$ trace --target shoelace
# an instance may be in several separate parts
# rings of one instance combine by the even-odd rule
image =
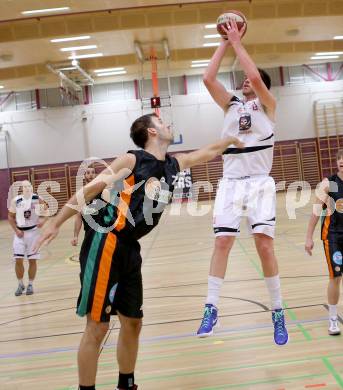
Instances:
[[[206,327],[208,326],[210,321],[211,311],[209,307],[206,307],[204,314],[204,315],[201,326],[206,326]]]
[[[337,325],[338,320],[334,319],[329,320],[331,321],[331,325],[334,327],[338,327],[338,323]]]
[[[284,321],[284,316],[282,312],[275,312],[275,314],[274,318],[276,330],[278,334],[283,335],[284,335],[284,330],[285,326]]]

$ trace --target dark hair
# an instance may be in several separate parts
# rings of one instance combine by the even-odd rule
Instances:
[[[268,91],[271,87],[271,79],[268,73],[262,69],[258,68],[259,73],[264,83],[268,89]]]
[[[337,161],[341,158],[343,157],[343,149],[339,149],[337,152],[337,153],[336,157]]]
[[[158,117],[155,113],[151,113],[142,116],[136,119],[132,124],[130,130],[130,136],[134,143],[139,147],[144,148],[146,143],[148,139],[148,133],[147,129],[154,126],[153,125],[152,118],[154,117]]]

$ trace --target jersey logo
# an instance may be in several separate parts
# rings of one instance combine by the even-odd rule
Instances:
[[[245,112],[240,116],[239,121],[239,131],[245,133],[250,129],[252,124],[251,121],[251,116],[249,113]]]
[[[27,210],[25,211],[24,212],[24,218],[26,219],[30,219],[31,215],[31,210]]]
[[[342,253],[339,251],[335,251],[337,252],[334,252],[332,257],[335,264],[342,265]]]
[[[164,177],[160,180],[154,177],[150,177],[147,181],[145,185],[145,192],[147,196],[150,200],[157,201],[160,203],[168,204],[171,197],[171,193],[170,193],[168,184],[166,182]]]
[[[254,101],[252,107],[254,111],[258,111],[259,110],[257,105]]]

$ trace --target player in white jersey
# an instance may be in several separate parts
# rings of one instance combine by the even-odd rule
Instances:
[[[18,281],[18,287],[15,293],[16,296],[21,296],[25,289],[23,279],[25,270],[23,260],[27,258],[29,265],[28,274],[29,280],[25,295],[33,295],[33,282],[35,278],[37,270],[37,265],[36,261],[40,258],[40,252],[33,252],[33,247],[39,236],[39,229],[45,222],[46,218],[40,218],[41,208],[45,206],[45,203],[37,194],[33,193],[32,184],[26,180],[21,183],[23,190],[22,194],[15,197],[11,202],[8,214],[8,220],[15,233],[13,243],[13,257],[15,261],[15,270]]]
[[[224,110],[225,116],[222,137],[234,136],[240,139],[245,145],[244,149],[228,148],[223,154],[223,177],[219,185],[214,208],[214,218],[215,246],[211,261],[208,283],[208,292],[203,319],[197,334],[200,338],[211,335],[217,323],[218,304],[220,291],[225,275],[229,253],[240,230],[240,223],[242,216],[246,216],[250,232],[253,234],[257,251],[260,257],[265,280],[271,299],[272,319],[274,326],[274,342],[281,346],[289,342],[283,311],[278,266],[274,251],[273,243],[275,224],[275,201],[276,193],[274,180],[269,176],[273,160],[274,134],[276,101],[270,91],[271,81],[267,73],[257,68],[241,43],[241,35],[233,19],[226,25],[227,40],[223,39],[213,56],[204,76],[204,83],[216,103]],[[217,79],[218,70],[227,49],[231,44],[246,76],[243,85],[243,100],[227,91]]]

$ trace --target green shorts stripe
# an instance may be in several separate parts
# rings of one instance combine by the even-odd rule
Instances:
[[[80,316],[84,316],[87,312],[88,300],[92,283],[92,279],[96,262],[99,249],[102,239],[104,235],[99,232],[95,232],[91,245],[87,259],[85,273],[84,271],[82,286],[82,296],[79,304],[77,310],[77,314]]]

